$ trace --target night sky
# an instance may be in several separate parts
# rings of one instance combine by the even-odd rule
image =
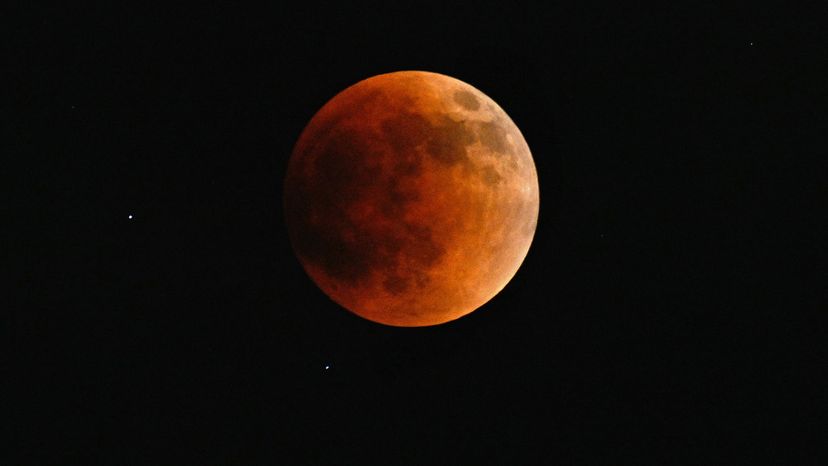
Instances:
[[[2,202],[12,295],[3,317],[4,385],[11,385],[0,464],[18,465],[586,464],[727,464],[732,455],[753,463],[784,456],[796,464],[815,464],[824,439],[815,414],[827,401],[815,381],[828,360],[818,344],[827,329],[815,319],[826,310],[824,234],[816,219],[825,209],[816,192],[825,186],[828,61],[824,36],[825,8],[729,8],[715,3],[640,9],[630,2],[597,3],[568,1],[532,8],[501,2],[499,6],[372,6],[253,5],[131,6],[29,8],[3,29],[6,84],[0,116],[2,150],[11,191]],[[524,263],[506,289],[474,313],[443,326],[395,329],[363,320],[330,301],[309,279],[290,249],[282,209],[282,182],[292,146],[313,114],[340,90],[371,75],[400,70],[426,70],[454,76],[485,92],[511,116],[531,147],[539,177],[541,204],[536,237]],[[789,448],[777,443],[794,431]]]

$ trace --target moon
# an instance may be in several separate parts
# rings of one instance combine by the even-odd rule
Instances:
[[[526,256],[535,233],[539,208],[538,178],[531,152],[520,130],[499,105],[473,86],[446,75],[421,71],[402,71],[374,76],[354,84],[333,97],[312,118],[299,137],[290,158],[284,183],[284,213],[291,246],[307,274],[329,298],[353,313],[376,323],[401,327],[417,327],[443,324],[473,312],[500,292],[514,276]]]

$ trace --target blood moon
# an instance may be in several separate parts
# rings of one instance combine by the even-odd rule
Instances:
[[[300,135],[290,159],[284,185],[285,218],[292,247],[308,275],[332,300],[363,318],[386,325],[406,327],[438,325],[466,315],[490,300],[510,281],[525,258],[535,232],[539,206],[538,177],[528,145],[512,120],[494,101],[475,88],[450,76],[420,71],[402,71],[370,77],[340,92],[319,110]]]

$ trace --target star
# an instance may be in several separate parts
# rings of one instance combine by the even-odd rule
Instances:
[[[131,214],[129,214],[128,217],[128,219],[133,219],[133,215]]]

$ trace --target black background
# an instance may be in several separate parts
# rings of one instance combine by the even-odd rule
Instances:
[[[218,4],[178,7],[68,6],[30,8],[10,21],[3,34],[10,69],[2,120],[12,193],[5,202],[14,297],[6,321],[11,389],[4,464],[235,465],[284,464],[586,464],[722,464],[730,454],[754,462],[791,454],[795,464],[817,464],[824,393],[815,382],[826,361],[816,314],[825,312],[824,276],[816,280],[824,233],[816,221],[824,209],[816,194],[825,182],[826,65],[825,8],[728,7],[700,2],[644,10],[629,3],[552,2],[542,7],[466,5],[341,5]],[[497,101],[519,126],[533,152],[542,192],[537,234],[525,263],[505,290],[473,314],[446,325],[419,329],[388,328],[360,319],[328,300],[305,275],[290,249],[281,212],[281,183],[293,143],[316,110],[343,88],[372,75],[404,69],[435,71],[466,81]]]

